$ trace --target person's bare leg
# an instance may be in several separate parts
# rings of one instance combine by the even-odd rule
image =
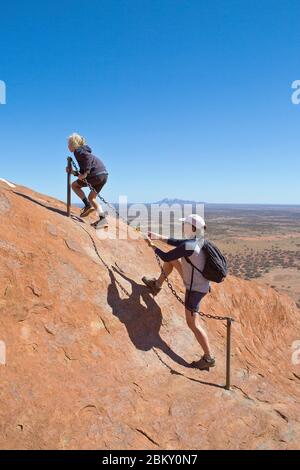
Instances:
[[[72,189],[78,197],[82,200],[85,198],[85,194],[83,190],[81,188],[75,180],[72,184]]]
[[[160,288],[165,280],[165,276],[169,276],[172,272],[174,268],[178,271],[181,276],[182,276],[182,267],[180,261],[176,260],[172,262],[165,262],[163,265],[163,271],[160,275],[156,282],[157,286]]]
[[[165,281],[165,277],[170,275],[173,270],[173,266],[172,263],[168,262],[165,262],[163,265],[163,273],[162,271],[159,277],[156,281],[156,283],[157,287],[161,288],[164,281]]]
[[[211,351],[208,336],[204,329],[202,327],[200,323],[200,319],[198,314],[196,312],[193,316],[190,311],[186,309],[185,312],[187,324],[194,334],[196,338],[196,339],[202,348],[206,357],[211,357]]]
[[[94,208],[99,216],[99,217],[104,216],[104,212],[101,205],[97,200],[97,194],[95,191],[91,191],[88,197],[88,199],[90,203]]]

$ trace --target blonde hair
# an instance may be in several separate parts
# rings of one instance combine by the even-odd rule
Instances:
[[[68,144],[69,144],[73,151],[85,144],[86,141],[84,137],[76,133],[71,134],[68,139]]]

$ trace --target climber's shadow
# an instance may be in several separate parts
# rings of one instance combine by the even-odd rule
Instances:
[[[28,200],[48,210],[56,213],[63,216],[67,216],[67,212],[57,208],[49,206],[29,196],[24,194],[17,191],[12,191],[19,196],[23,197],[23,198]]]
[[[112,270],[109,271],[111,283],[108,288],[108,293],[107,300],[112,309],[113,314],[124,324],[131,340],[137,349],[144,351],[148,351],[153,348],[160,349],[174,361],[182,366],[189,367],[189,364],[172,350],[160,336],[160,329],[162,325],[162,313],[160,308],[150,293],[147,287],[139,284],[124,274],[121,270],[114,268],[115,273],[116,272],[131,284],[132,291],[129,298],[122,299],[119,294],[117,287],[118,282]]]

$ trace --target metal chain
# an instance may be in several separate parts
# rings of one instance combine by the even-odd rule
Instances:
[[[168,287],[176,299],[186,308],[186,306],[184,300],[179,296],[169,280],[168,277],[165,272],[161,263],[159,256],[155,253],[155,256],[158,264],[165,278]],[[201,316],[210,319],[220,320],[220,321],[229,319],[227,318],[229,317],[217,316],[211,314],[207,314],[203,312],[196,310],[190,310],[191,313],[197,313]]]
[[[81,225],[80,224],[81,229],[85,231],[89,237],[92,242],[96,254],[102,263],[108,271],[112,271],[117,272],[119,271],[113,266],[111,265],[110,267],[108,264],[103,258],[100,254],[97,246],[94,239],[91,235],[88,230],[87,230]],[[117,284],[126,296],[130,297],[131,294],[123,286],[115,277],[115,280],[116,284]],[[76,219],[72,219],[75,220],[77,223],[77,220]]]
[[[140,233],[140,231],[136,227],[132,227],[128,221],[128,220],[121,216],[118,210],[112,204],[107,201],[101,196],[97,192],[87,180],[83,179],[84,183],[86,183],[90,190],[97,193],[98,198],[115,212],[118,218],[122,220],[129,226],[135,230]],[[158,264],[161,271],[165,278],[167,285],[171,292],[178,301],[186,308],[185,302],[177,293],[170,281],[164,270],[160,259],[156,252],[154,253]],[[205,313],[197,310],[189,310],[192,314],[197,313],[201,316],[209,319],[213,319],[221,321],[228,320],[234,321],[231,317],[218,316],[214,315]],[[113,266],[109,267],[109,266],[103,259],[99,253],[98,249],[93,239],[89,233],[82,227],[89,235],[92,240],[95,250],[99,258],[108,270],[113,269],[115,272],[116,270]],[[77,165],[71,157],[71,162],[76,172],[79,173],[79,169]],[[129,296],[130,295],[122,285],[117,281],[116,281],[119,286],[124,293]]]

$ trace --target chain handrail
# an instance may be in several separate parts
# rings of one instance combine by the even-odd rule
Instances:
[[[86,179],[82,179],[87,185],[91,191],[96,192],[98,197],[103,203],[109,207],[116,213],[117,217],[125,222],[127,226],[132,228],[138,232],[141,233],[136,227],[132,227],[128,221],[128,220],[121,216],[119,212],[114,205],[105,200],[93,187]],[[156,260],[161,271],[165,278],[167,285],[171,292],[178,301],[187,309],[185,302],[177,293],[164,270],[160,259],[158,255],[154,252]],[[201,316],[209,319],[213,319],[221,321],[234,321],[234,319],[230,317],[223,316],[219,316],[205,313],[197,310],[189,309],[192,314],[197,313]],[[107,263],[103,259],[99,253],[98,249],[93,239],[93,243],[97,254],[106,268],[109,269],[114,269],[114,266],[109,267]],[[70,156],[73,167],[78,174],[80,174],[79,169],[77,165]],[[121,288],[126,295],[128,294],[124,288],[120,285]],[[146,241],[144,237],[142,238]]]
[[[156,252],[155,255],[158,264],[165,278],[167,285],[171,292],[178,301],[186,308],[186,305],[184,301],[177,293],[170,281],[164,270],[159,257]],[[209,314],[196,310],[189,309],[189,310],[193,315],[193,313],[197,313],[201,316],[210,319],[220,320],[221,321],[229,319],[232,321],[234,321],[232,318],[228,317],[220,316]]]
[[[86,232],[92,242],[93,246],[97,256],[108,271],[108,272],[113,271],[117,273],[118,273],[118,270],[112,265],[110,266],[104,259],[99,252],[98,248],[93,237],[91,235],[88,230],[87,230],[81,225],[80,224],[80,228]],[[127,297],[130,297],[130,292],[126,290],[122,284],[116,279],[115,280],[116,283]]]

